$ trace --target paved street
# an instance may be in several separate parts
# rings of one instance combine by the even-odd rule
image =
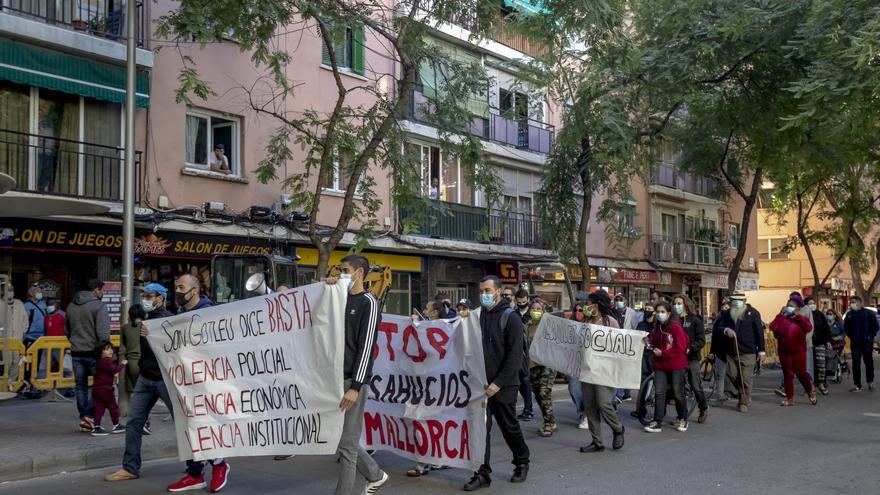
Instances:
[[[792,494],[872,492],[876,486],[880,459],[876,453],[880,434],[880,391],[856,395],[847,393],[848,383],[833,386],[831,396],[820,398],[820,404],[812,408],[801,395],[797,407],[782,409],[770,388],[779,378],[779,371],[767,371],[759,378],[753,413],[741,415],[730,407],[714,408],[708,425],[692,424],[688,433],[677,433],[670,428],[658,435],[645,434],[629,414],[632,404],[623,405],[628,434],[625,450],[595,455],[579,453],[576,448],[588,442],[587,433],[574,429],[573,405],[561,398],[556,404],[562,428],[550,440],[537,437],[538,421],[524,424],[533,459],[528,483],[513,486],[505,480],[510,476],[509,453],[496,439],[494,443],[496,477],[492,486],[481,493],[529,494],[540,493],[564,494],[597,493],[660,494],[755,493]],[[332,493],[336,464],[329,458],[298,458],[280,463],[267,458],[232,459],[231,481],[224,494]],[[0,484],[0,494],[74,494],[133,495],[161,493],[165,485],[183,474],[182,462],[155,461],[145,464],[142,480],[111,484],[100,480],[110,469],[80,472],[27,481]],[[432,493],[457,493],[470,474],[462,470],[437,471],[421,479],[405,478],[408,461],[380,452],[376,457],[392,478],[381,493],[400,495]]]

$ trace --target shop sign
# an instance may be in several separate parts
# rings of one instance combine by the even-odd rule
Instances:
[[[111,323],[111,332],[119,332],[121,327],[121,314],[122,292],[122,282],[117,281],[109,282],[105,281],[102,290],[103,295],[102,300],[105,304],[107,308]]]
[[[737,280],[736,285],[736,290],[741,291],[755,291],[759,290],[759,277],[756,275],[740,275]]]
[[[836,277],[831,278],[831,290],[851,292],[854,286],[851,280],[844,279]]]
[[[499,277],[503,283],[519,283],[519,267],[517,262],[498,262],[498,271]]]
[[[123,242],[120,227],[84,223],[56,222],[51,223],[34,221],[20,222],[10,221],[0,224],[0,246],[20,250],[37,250],[115,255],[121,254]],[[205,235],[170,231],[154,233],[150,231],[136,232],[134,248],[136,254],[141,255],[175,258],[209,258],[213,255],[221,253],[244,254],[271,254],[272,248],[269,239],[227,236]]]
[[[728,285],[728,274],[714,274],[702,274],[701,279],[701,287],[709,289],[727,289]]]
[[[612,278],[614,282],[633,284],[656,284],[660,282],[660,277],[658,272],[650,270],[630,269],[617,269],[616,272],[612,269]]]

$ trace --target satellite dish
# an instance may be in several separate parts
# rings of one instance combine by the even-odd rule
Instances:
[[[255,292],[261,294],[267,294],[267,289],[265,281],[265,277],[263,273],[255,273],[248,278],[245,285],[246,290],[250,292]]]

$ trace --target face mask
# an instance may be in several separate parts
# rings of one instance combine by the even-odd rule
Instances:
[[[495,303],[495,299],[493,295],[491,294],[481,294],[480,296],[480,300],[483,307],[487,308],[487,309],[492,307]]]
[[[855,311],[859,310],[858,309],[858,307],[856,303],[851,303],[850,306],[850,310]]]
[[[785,311],[786,314],[790,316],[791,314],[792,316],[795,312],[795,308],[790,306],[786,306]]]
[[[652,311],[643,311],[644,317],[645,320],[649,320],[654,316],[654,312]]]
[[[541,311],[531,311],[530,314],[531,318],[536,321],[540,320],[543,314]]]
[[[343,273],[341,273],[339,277],[340,280],[344,280],[351,281],[352,279],[352,278],[351,274]]]
[[[616,309],[620,310],[624,309],[625,305],[625,302],[623,301],[616,301],[615,304]]]
[[[817,309],[817,305],[815,304],[811,304],[807,307],[809,308],[811,312],[815,312]]]
[[[42,293],[37,293],[35,294],[35,298],[37,301],[41,301],[43,298],[43,297]]]
[[[667,313],[656,313],[656,319],[661,323],[665,323],[669,318],[669,314]]]
[[[185,306],[189,303],[192,298],[191,295],[189,298],[188,295],[192,292],[193,288],[186,292],[175,292],[175,303],[179,306]]]
[[[47,306],[47,308],[46,308],[48,313],[54,313],[56,310],[57,309],[56,306],[52,305],[51,306]]]
[[[680,304],[675,304],[673,307],[674,312],[678,315],[681,315],[684,311],[684,306]]]
[[[594,314],[592,308],[590,307],[585,307],[583,311],[584,315],[588,318],[592,318]]]
[[[527,306],[528,308],[528,303],[523,303],[525,304],[517,304],[518,309],[520,309],[521,310],[526,308]]]
[[[744,301],[738,300],[734,300],[736,301],[732,301],[731,305],[735,308],[740,308],[745,304]]]
[[[826,318],[829,323],[833,323],[835,320],[834,316],[833,315],[830,315],[826,316]]]
[[[145,311],[149,313],[150,312],[151,312],[156,308],[155,303],[153,300],[142,300],[142,305]]]

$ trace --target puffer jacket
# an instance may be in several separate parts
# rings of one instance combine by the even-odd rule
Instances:
[[[784,314],[778,314],[770,325],[770,329],[773,333],[777,340],[778,350],[779,354],[798,354],[805,353],[807,348],[806,339],[806,335],[812,331],[812,327],[808,319],[799,313],[792,316],[788,316]]]

